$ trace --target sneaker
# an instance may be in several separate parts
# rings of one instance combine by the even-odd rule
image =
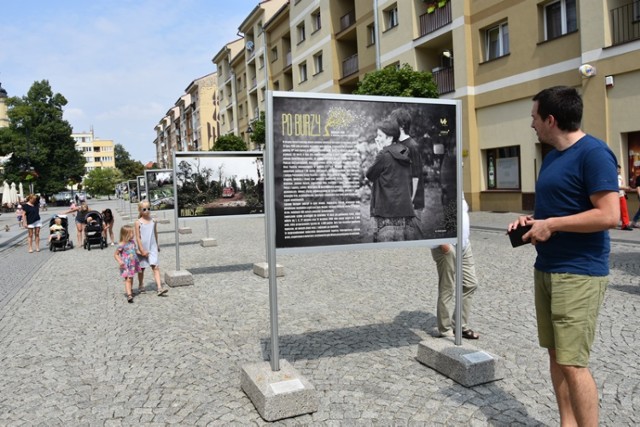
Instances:
[[[626,225],[628,226],[622,227],[622,230],[629,231],[633,231],[633,227],[630,225]]]

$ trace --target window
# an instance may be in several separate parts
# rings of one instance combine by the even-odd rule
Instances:
[[[305,26],[304,22],[297,26],[298,42],[298,43],[302,43],[306,38]]]
[[[545,40],[550,40],[556,38],[573,31],[577,30],[577,23],[576,0],[559,0],[544,6]]]
[[[273,47],[271,50],[271,62],[273,62],[277,60],[278,58],[278,51],[277,47]]]
[[[307,66],[306,61],[302,63],[301,63],[298,68],[299,72],[299,82],[301,83],[307,81]]]
[[[384,13],[386,26],[386,30],[388,30],[397,26],[398,26],[399,22],[398,17],[398,11],[397,4],[392,7],[393,8],[387,9]]]
[[[486,188],[490,190],[517,190],[521,188],[520,179],[520,146],[505,147],[485,150],[485,155],[487,171],[487,184]]]
[[[317,10],[311,14],[313,32],[315,32],[321,29],[322,25],[321,24],[321,14],[319,9]]]
[[[368,47],[369,46],[374,45],[376,41],[376,36],[375,25],[371,24],[367,26]]]
[[[318,53],[319,54],[314,55],[314,56],[315,75],[323,71],[323,57],[322,52]]]
[[[505,22],[494,27],[490,28],[485,31],[485,60],[487,61],[507,55],[509,52],[509,38],[508,23]]]
[[[633,5],[633,21],[635,22],[640,21],[640,0],[634,0]]]
[[[258,59],[259,66],[259,70],[260,69],[264,68],[264,56],[260,55]]]

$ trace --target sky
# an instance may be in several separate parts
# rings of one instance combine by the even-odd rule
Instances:
[[[133,159],[143,162],[155,161],[154,128],[181,96],[192,81],[216,71],[212,59],[225,44],[238,38],[238,27],[258,4],[257,0],[18,0],[0,2],[0,82],[10,97],[25,97],[34,81],[48,80],[53,92],[62,94],[69,102],[64,108],[64,119],[70,123],[74,132],[88,132],[92,127],[96,138],[111,140],[124,146]]]

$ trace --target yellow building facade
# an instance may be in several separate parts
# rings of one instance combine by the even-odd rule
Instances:
[[[95,137],[93,129],[88,132],[72,133],[71,136],[74,140],[76,149],[83,154],[85,161],[85,175],[95,169],[108,168],[115,169],[115,157],[114,144],[113,140],[108,140]]]
[[[548,148],[538,142],[530,125],[531,98],[542,89],[556,85],[573,86],[582,94],[585,104],[583,130],[608,142],[622,166],[625,179],[635,185],[635,176],[640,176],[640,122],[637,118],[640,102],[640,3],[636,0],[446,0],[442,1],[404,0],[302,0],[280,1],[262,1],[239,27],[245,38],[231,42],[214,57],[220,90],[220,112],[226,117],[221,134],[232,132],[246,139],[251,123],[265,107],[264,96],[266,90],[338,93],[352,93],[366,73],[380,68],[408,63],[413,69],[432,72],[441,98],[462,100],[463,190],[473,210],[526,211],[533,208],[537,175]]]

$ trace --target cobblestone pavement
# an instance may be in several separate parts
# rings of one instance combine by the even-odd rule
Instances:
[[[12,292],[0,295],[0,422],[1,426],[238,425],[266,425],[240,387],[240,366],[267,360],[270,346],[268,280],[252,274],[252,264],[265,261],[263,218],[222,218],[208,221],[210,236],[216,238],[219,246],[202,248],[198,240],[206,235],[205,220],[187,222],[194,234],[180,236],[180,266],[194,274],[194,286],[171,288],[166,298],[156,297],[151,276],[144,282],[148,292],[136,297],[134,304],[127,304],[111,248],[27,254],[24,242],[2,251],[2,280],[22,281]],[[271,424],[278,425],[538,426],[559,424],[545,352],[537,346],[532,291],[533,246],[511,249],[503,230],[515,214],[472,213],[472,239],[480,284],[471,323],[482,338],[473,345],[505,358],[505,379],[467,389],[416,361],[417,344],[435,330],[436,269],[427,249],[366,250],[279,256],[277,261],[284,266],[285,276],[278,279],[280,353],[319,390],[319,411]],[[640,260],[637,242],[619,240],[612,245],[611,282],[600,316],[598,332],[591,360],[601,399],[601,426],[637,425],[640,408],[640,376],[638,372],[640,329],[636,320],[640,311]],[[161,264],[163,271],[175,269],[175,237],[172,213],[171,224],[160,224]],[[117,202],[95,202],[95,208],[118,207]],[[116,229],[123,223],[116,211]]]

